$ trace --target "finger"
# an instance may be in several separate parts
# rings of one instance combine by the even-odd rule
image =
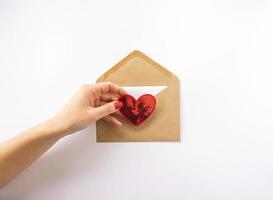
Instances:
[[[121,96],[127,94],[127,93],[124,89],[117,85],[113,83],[107,82],[100,82],[102,83],[97,83],[95,86],[95,87],[100,89],[101,93],[113,93],[121,95]]]
[[[114,115],[124,118],[124,116],[118,111],[114,113]]]
[[[97,98],[94,102],[94,106],[96,107],[100,106],[100,100],[98,99]]]
[[[110,103],[105,101],[100,101],[100,106],[105,105],[105,104]]]
[[[122,102],[116,101],[112,101],[114,102],[107,103],[101,106],[97,107],[96,106],[93,110],[92,108],[92,114],[95,120],[101,119],[101,118],[116,112],[117,111],[122,107]]]
[[[103,93],[100,98],[102,100],[100,101],[108,102],[113,101],[117,101],[119,97],[118,96],[117,94],[107,93]]]
[[[121,111],[115,111],[117,112],[113,113],[114,115],[119,116],[124,118],[124,116],[119,112]],[[99,106],[101,106],[106,104],[109,102],[101,101],[100,102]]]
[[[122,123],[114,117],[109,115],[102,118],[102,119],[107,122],[119,127],[122,126]]]

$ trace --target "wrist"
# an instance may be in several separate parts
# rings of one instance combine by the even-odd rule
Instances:
[[[57,139],[57,140],[60,139],[65,136],[69,134],[69,126],[65,125],[66,124],[57,118],[59,117],[53,117],[49,119],[48,120],[41,124],[41,128],[45,131],[45,134],[51,137],[53,137]]]

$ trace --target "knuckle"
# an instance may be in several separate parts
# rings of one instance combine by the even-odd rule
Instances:
[[[114,84],[110,82],[105,82],[106,86],[107,86],[109,91],[110,91]]]

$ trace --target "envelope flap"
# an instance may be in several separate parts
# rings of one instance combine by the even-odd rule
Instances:
[[[172,83],[179,81],[177,77],[172,73],[148,57],[139,51],[134,51],[126,57],[105,73],[97,80],[97,82],[108,81],[118,84],[122,86],[144,86],[155,85],[153,86],[162,85],[169,85]]]

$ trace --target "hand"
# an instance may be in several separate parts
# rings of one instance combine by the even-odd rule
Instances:
[[[68,134],[69,134],[86,127],[91,123],[101,119],[118,126],[122,125],[112,114],[117,112],[122,106],[121,102],[117,101],[120,95],[127,94],[123,89],[116,85],[111,83],[99,83],[92,85],[86,85],[81,87],[57,115],[43,123],[25,131],[12,139],[0,145],[0,189],[18,174],[38,158],[60,139]]]
[[[53,117],[52,122],[62,131],[58,131],[65,134],[69,134],[84,128],[100,119],[102,119],[117,126],[121,126],[122,124],[117,118],[112,115],[118,111],[122,106],[122,102],[117,101],[120,96],[126,94],[126,93],[122,88],[115,84],[106,82],[90,85],[85,85],[80,88],[57,115]]]

